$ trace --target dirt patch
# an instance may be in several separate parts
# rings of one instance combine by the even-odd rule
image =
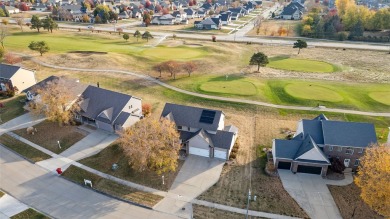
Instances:
[[[380,219],[385,218],[379,215],[371,209],[370,209],[368,205],[364,203],[360,196],[360,189],[356,186],[357,185],[353,183],[347,186],[339,186],[327,185],[338,207],[343,218],[361,218]]]
[[[71,51],[67,53],[71,53],[80,54],[87,55],[103,55],[107,54],[107,52],[103,52],[91,51]]]

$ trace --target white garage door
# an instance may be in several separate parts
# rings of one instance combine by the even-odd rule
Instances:
[[[192,147],[189,147],[189,154],[191,154],[205,157],[209,157],[209,150]]]
[[[217,158],[223,159],[226,160],[226,153],[227,152],[223,151],[214,150],[214,157]]]

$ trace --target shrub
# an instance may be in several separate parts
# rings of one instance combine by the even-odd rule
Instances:
[[[145,103],[143,104],[142,105],[142,111],[145,117],[146,117],[150,116],[152,112],[152,108],[151,104]]]
[[[347,167],[345,167],[343,162],[338,158],[332,158],[330,159],[331,163],[330,169],[337,173],[342,173],[345,169]]]
[[[231,152],[229,159],[231,160],[236,159],[236,154],[232,153]]]
[[[216,36],[213,35],[212,38],[212,42],[216,42]]]
[[[337,35],[337,39],[340,41],[342,41],[347,40],[348,36],[346,32],[339,32]]]

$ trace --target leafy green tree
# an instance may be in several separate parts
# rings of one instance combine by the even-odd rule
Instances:
[[[57,29],[58,28],[58,24],[50,17],[49,17],[45,19],[44,19],[42,23],[43,23],[43,28],[46,29],[52,33],[53,29]]]
[[[252,65],[257,65],[258,67],[257,71],[259,71],[261,65],[262,67],[266,66],[269,62],[268,58],[264,53],[260,52],[257,52],[259,53],[254,53],[251,58],[249,64]]]
[[[6,15],[3,9],[0,7],[0,17],[6,17]]]
[[[143,35],[139,32],[141,31],[136,30],[133,36],[137,39],[137,43],[138,41],[138,39]]]
[[[129,34],[125,33],[123,35],[123,40],[124,38],[127,42],[129,38]]]
[[[151,15],[145,11],[143,15],[143,22],[144,22],[146,27],[150,24],[151,20]]]
[[[40,29],[43,25],[42,21],[41,21],[37,15],[33,15],[31,19],[31,29],[37,29],[38,32],[40,32]]]
[[[99,5],[95,8],[94,13],[93,11],[95,17],[99,16],[101,20],[101,23],[107,23],[110,18],[110,14],[109,12],[110,10],[108,6],[100,4],[101,5]]]
[[[153,38],[153,37],[149,31],[145,31],[143,35],[142,33],[142,38],[147,40],[148,43],[148,40]]]
[[[37,51],[39,52],[42,57],[43,53],[45,53],[49,51],[50,49],[46,42],[44,41],[32,41],[29,45],[28,47],[32,50]]]
[[[353,39],[354,37],[358,37],[363,36],[364,31],[364,27],[362,21],[359,20],[351,29],[348,37],[349,39]]]
[[[294,43],[293,48],[298,48],[299,50],[298,49],[298,54],[300,54],[300,50],[304,48],[307,48],[307,44],[306,41],[298,39],[297,42]]]

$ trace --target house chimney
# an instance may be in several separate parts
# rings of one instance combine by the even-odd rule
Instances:
[[[97,86],[99,89],[100,85],[99,82],[97,82]]]

